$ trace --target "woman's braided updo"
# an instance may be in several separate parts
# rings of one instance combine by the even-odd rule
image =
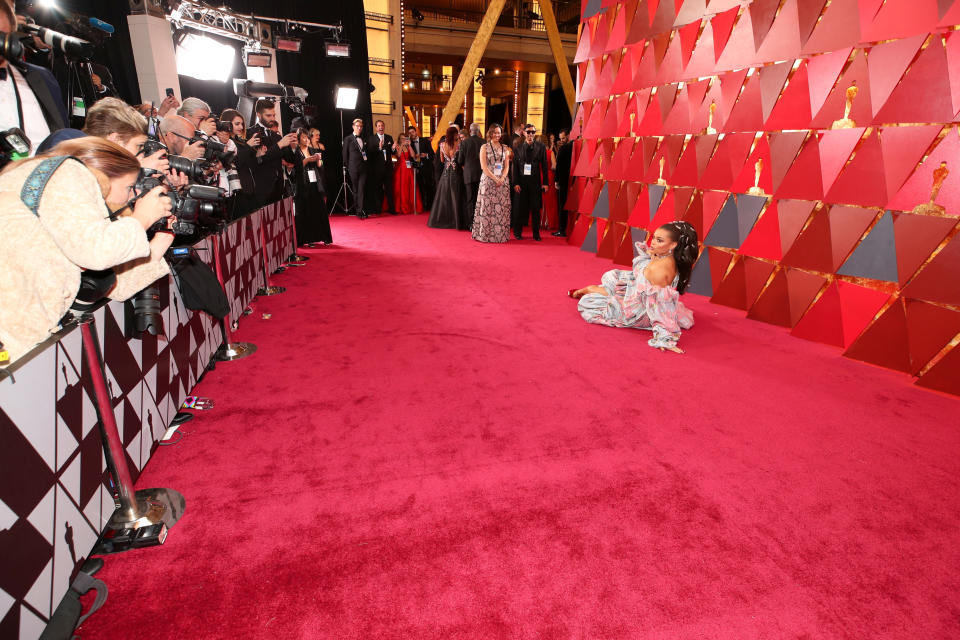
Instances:
[[[674,221],[661,226],[677,244],[673,252],[679,278],[677,288],[678,293],[682,294],[688,286],[693,266],[699,256],[698,237],[696,231],[690,223],[683,221]]]

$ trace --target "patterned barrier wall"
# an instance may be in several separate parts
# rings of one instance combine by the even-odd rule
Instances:
[[[82,354],[80,331],[69,330],[18,365],[13,376],[0,381],[0,638],[37,638],[68,587],[70,575],[89,554],[102,527],[115,509],[100,440],[90,378]],[[95,313],[110,395],[132,478],[137,479],[185,396],[189,394],[222,341],[219,326],[209,315],[186,310],[171,277],[159,282],[165,335],[128,339],[124,334],[128,304],[113,302]],[[233,318],[238,318],[262,283],[259,224],[265,224],[269,262],[278,266],[290,252],[291,201],[268,206],[229,225],[223,234],[225,269]],[[202,259],[212,265],[211,238],[194,245]]]
[[[748,317],[788,327],[795,336],[835,345],[850,357],[918,376],[918,385],[960,395],[960,272],[960,244],[956,226],[960,208],[960,78],[960,1],[946,0],[584,0],[577,56],[579,105],[571,137],[577,137],[568,208],[581,213],[570,241],[618,264],[630,264],[633,239],[669,220],[684,219],[695,225],[704,248],[689,290],[746,312]]]

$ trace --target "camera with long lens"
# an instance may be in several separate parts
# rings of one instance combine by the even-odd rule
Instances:
[[[200,229],[216,229],[225,218],[223,190],[218,187],[204,185],[190,184],[176,191],[172,190],[163,194],[171,200],[171,212],[175,219],[172,225],[172,230],[177,236],[194,236]],[[141,168],[135,187],[141,197],[152,189],[165,183],[163,174],[153,169]],[[160,220],[147,230],[149,236],[166,228],[165,220]],[[168,156],[170,160],[174,159],[183,160],[181,156]],[[171,167],[176,168],[171,161]]]
[[[236,153],[226,151],[226,145],[211,137],[205,136],[197,132],[189,143],[203,142],[205,149],[202,160],[210,164],[216,162],[220,162],[223,167],[228,168],[232,163]]]

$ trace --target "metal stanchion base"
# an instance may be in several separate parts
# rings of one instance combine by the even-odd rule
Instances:
[[[215,355],[216,361],[231,361],[240,359],[250,355],[257,351],[257,345],[246,342],[232,342],[222,345]]]
[[[106,525],[100,539],[93,551],[93,555],[101,555],[161,544],[165,541],[167,531],[174,526],[184,513],[185,501],[184,496],[175,490],[164,488],[152,488],[135,491],[134,497],[136,504],[136,514],[132,515],[117,509]]]
[[[286,287],[280,286],[270,286],[266,287],[262,287],[256,291],[256,296],[271,296],[280,294],[286,292]]]

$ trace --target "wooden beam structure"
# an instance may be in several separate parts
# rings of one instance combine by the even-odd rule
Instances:
[[[576,95],[573,82],[565,55],[556,20],[553,12],[552,1],[538,3],[556,65],[559,77],[572,119],[574,114]]]
[[[455,84],[438,122],[437,130],[432,139],[432,146],[436,148],[439,141],[446,131],[445,123],[452,122],[462,107],[467,91],[472,88],[476,70],[493,33],[507,0],[491,0],[474,40],[468,52]]]

